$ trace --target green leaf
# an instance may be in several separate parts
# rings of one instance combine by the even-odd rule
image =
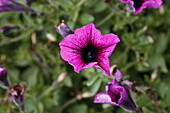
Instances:
[[[69,87],[72,87],[72,81],[70,77],[68,76],[66,76],[63,82],[64,82],[65,85]]]
[[[75,105],[71,108],[73,109],[69,109],[69,113],[87,113],[87,105],[85,104],[76,104],[78,105]]]
[[[94,8],[94,12],[98,13],[101,12],[107,8],[107,5],[103,3],[103,1],[102,0],[98,2]]]
[[[91,76],[87,83],[87,86],[91,86],[97,79],[99,76],[98,74],[95,74]]]
[[[84,25],[85,24],[89,24],[87,23],[93,22],[94,18],[93,16],[87,13],[82,13],[84,14],[81,14],[80,18],[80,22]]]
[[[167,69],[164,57],[161,55],[155,55],[151,57],[150,56],[149,63],[152,69],[154,69],[158,67],[160,67],[161,71],[167,73],[168,71],[168,69]]]
[[[39,102],[38,104],[38,108],[39,112],[37,113],[43,113],[44,109],[44,107],[43,103]]]
[[[90,92],[91,90],[92,95],[95,95],[96,93],[99,89],[102,82],[102,81],[99,77],[91,87]]]
[[[28,88],[32,88],[36,86],[37,81],[37,77],[39,70],[36,66],[32,66],[30,67],[24,71],[23,78],[25,80],[27,80],[28,86]]]

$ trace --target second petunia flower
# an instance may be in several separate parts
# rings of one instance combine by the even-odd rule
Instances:
[[[122,2],[128,4],[130,8],[134,11],[134,14],[140,13],[143,9],[148,8],[161,8],[162,6],[161,7],[162,1],[163,0],[119,0]]]
[[[65,60],[74,67],[75,72],[79,72],[78,73],[84,68],[87,68],[93,66],[93,65],[98,68],[104,70],[105,73],[109,76],[110,76],[110,67],[109,58],[113,51],[117,43],[120,42],[118,36],[112,33],[108,34],[103,36],[99,30],[95,28],[94,24],[91,23],[83,27],[76,30],[75,30],[74,34],[70,34],[64,38],[62,42],[60,42],[61,54],[62,58]]]

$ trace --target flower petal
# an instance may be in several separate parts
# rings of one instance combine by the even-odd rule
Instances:
[[[130,93],[128,89],[124,88],[123,91],[122,93],[121,91],[121,97],[118,102],[120,106],[121,107],[125,109],[133,112],[136,111],[137,107],[132,98],[131,97]]]
[[[80,40],[84,42],[86,44],[96,44],[96,43],[102,36],[101,32],[97,29],[95,27],[93,23],[91,23],[87,25],[82,27],[82,28],[77,29],[75,30],[75,34],[77,34],[79,39]]]
[[[112,34],[108,34],[100,38],[102,39],[98,40],[98,45],[97,43],[99,50],[99,54],[105,55],[106,57],[110,57],[110,56],[112,53],[117,43],[121,41],[120,40],[117,35],[115,35],[111,33]]]
[[[110,71],[110,63],[108,58],[104,56],[100,56],[102,55],[98,56],[97,63],[95,66],[96,67],[103,70],[108,76],[111,76]]]
[[[160,0],[146,0],[142,5],[142,6],[134,11],[134,14],[140,13],[143,9],[148,8],[157,8],[158,9],[162,7],[162,5],[161,7],[162,1]]]
[[[134,14],[140,13],[143,9],[148,8],[161,8],[162,6],[161,7],[162,1],[163,0],[141,0],[140,6],[138,3],[135,4],[134,0],[119,0],[122,2],[128,4],[130,8],[134,11]],[[137,7],[134,6],[137,5]]]
[[[115,75],[114,73],[114,77],[115,77],[117,81],[121,81],[120,80],[123,76],[119,69],[117,69]]]
[[[81,54],[81,52],[84,42],[81,43],[81,42],[76,39],[77,38],[78,38],[76,34],[71,34],[67,36],[66,36],[60,44],[59,43],[61,50],[61,56],[64,60],[68,61],[68,63],[72,65],[73,67],[74,65],[74,70],[79,73],[81,69],[85,68],[90,67],[95,64],[97,64],[97,62],[92,62],[87,64],[83,62]]]
[[[103,92],[100,93],[98,93],[95,98],[94,101],[94,103],[104,103],[106,104],[119,105],[117,104],[114,102],[113,103],[109,95]]]

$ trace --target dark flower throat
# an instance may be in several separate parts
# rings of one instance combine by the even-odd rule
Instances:
[[[82,58],[85,63],[94,62],[96,62],[96,60],[98,52],[97,48],[93,45],[89,44],[90,45],[86,45],[82,50],[81,53]]]
[[[141,7],[143,2],[143,0],[131,0],[135,3],[134,4],[135,9],[137,9]]]

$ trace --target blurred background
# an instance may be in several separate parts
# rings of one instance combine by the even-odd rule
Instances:
[[[32,3],[28,4],[23,0],[15,0],[18,2],[32,8],[36,13],[32,14],[27,12],[16,12],[12,11],[0,13],[0,27],[9,26],[15,26],[14,29],[0,29],[0,64],[8,70],[8,79],[12,85],[17,84],[26,84],[25,101],[24,99],[26,113],[128,113],[128,112],[119,107],[103,104],[97,104],[93,103],[94,98],[96,93],[101,92],[105,92],[105,84],[112,80],[109,78],[100,71],[95,72],[94,68],[83,69],[79,74],[74,71],[73,67],[61,58],[60,53],[59,42],[64,38],[59,34],[57,33],[54,25],[61,23],[62,20],[65,20],[70,28],[74,30],[90,23],[94,23],[97,29],[101,31],[103,35],[109,33],[113,33],[118,35],[121,41],[116,47],[110,59],[111,66],[116,64],[129,81],[137,81],[137,85],[138,93],[131,92],[132,96],[139,107],[142,109],[143,113],[170,113],[170,41],[170,2],[165,0],[161,9],[145,9],[140,13],[136,15],[129,11],[126,5],[118,0],[111,0],[112,4],[106,3],[102,0],[32,0]],[[19,113],[18,107],[12,102],[9,91],[4,89],[0,88],[0,113]]]

